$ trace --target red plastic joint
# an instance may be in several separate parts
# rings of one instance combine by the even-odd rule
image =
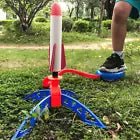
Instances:
[[[50,86],[50,81],[48,77],[45,77],[42,82],[43,89],[44,88],[49,88]]]
[[[61,90],[59,84],[59,78],[52,78],[51,81],[50,85],[51,97],[51,107],[60,107],[61,105]]]
[[[51,107],[60,107],[61,105],[61,91],[59,83],[60,81],[60,75],[58,78],[54,78],[51,76],[47,77],[45,77],[43,81],[43,87],[46,88],[50,88],[51,98]]]

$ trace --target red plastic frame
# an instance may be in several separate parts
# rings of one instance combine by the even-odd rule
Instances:
[[[61,76],[66,73],[70,73],[79,75],[86,78],[93,79],[95,80],[100,79],[100,75],[94,74],[90,74],[86,72],[82,72],[74,69],[64,69],[60,71],[59,74],[58,78],[55,78],[51,76],[45,77],[42,83],[44,88],[50,88],[51,96],[51,107],[60,107],[61,105],[61,89],[59,84],[60,82]]]

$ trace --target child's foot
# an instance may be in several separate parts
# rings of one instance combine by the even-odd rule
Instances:
[[[112,54],[111,55],[111,56],[107,58],[105,62],[104,61],[103,65],[100,65],[102,66],[98,69],[101,71],[112,72],[116,72],[123,71],[127,68],[126,67],[124,63],[124,60],[120,58],[120,56],[118,54],[114,53]]]

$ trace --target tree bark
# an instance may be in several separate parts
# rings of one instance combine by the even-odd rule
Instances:
[[[99,27],[98,34],[100,37],[102,30],[102,22],[104,15],[104,9],[105,11],[104,7],[105,9],[105,4],[106,0],[100,0],[100,12],[99,23]]]
[[[94,17],[94,7],[95,6],[91,5],[91,21]]]
[[[69,13],[69,16],[71,19],[74,9],[73,7]]]
[[[76,19],[80,18],[79,17],[79,3],[77,3],[76,10]]]
[[[105,3],[105,8],[107,12],[107,19],[112,19],[113,9],[115,4],[115,0],[107,0]]]

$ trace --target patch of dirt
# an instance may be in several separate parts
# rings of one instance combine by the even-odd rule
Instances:
[[[112,43],[110,38],[108,39],[103,39],[105,40],[101,42],[91,43],[81,43],[74,45],[75,44],[65,45],[65,49],[88,49],[93,50],[108,49],[112,49]],[[12,46],[14,45],[10,45],[4,46],[6,45],[0,45],[0,49],[24,49],[22,50],[26,49],[39,50],[39,49],[44,50],[49,48],[48,46],[44,46],[30,45],[32,46],[24,45],[26,46],[22,45],[18,45]],[[140,41],[140,39],[138,38],[126,38],[125,42]]]

